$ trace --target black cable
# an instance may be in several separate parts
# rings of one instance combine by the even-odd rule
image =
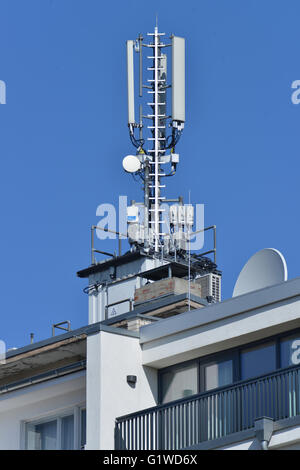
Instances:
[[[134,135],[134,131],[129,133],[130,134],[130,138],[133,145],[137,148],[143,147],[143,146],[145,142],[145,140],[143,139],[136,139]]]
[[[182,133],[182,130],[179,131],[178,129],[174,130],[173,128],[172,134],[167,137],[165,144],[165,150],[175,147],[179,141]],[[171,143],[169,143],[169,141],[171,138]]]

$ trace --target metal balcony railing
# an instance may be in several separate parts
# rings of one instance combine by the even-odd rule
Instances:
[[[115,448],[119,450],[176,450],[186,448],[208,440],[212,440],[253,427],[255,419],[265,416],[278,420],[295,416],[300,414],[300,366],[280,370],[273,373],[200,394],[117,418],[115,430]]]

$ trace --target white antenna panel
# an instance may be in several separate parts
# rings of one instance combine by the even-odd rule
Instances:
[[[127,73],[128,95],[128,124],[134,124],[135,122],[135,115],[134,94],[134,61],[133,57],[134,49],[134,41],[132,40],[128,40],[127,43]]]
[[[240,273],[235,285],[233,293],[233,297],[237,296],[273,285],[281,283],[287,280],[287,267],[285,259],[281,253],[277,250],[272,248],[264,249],[254,254],[245,265]]]
[[[169,217],[170,215],[170,223],[174,225],[177,225],[178,223],[178,206],[176,205],[171,205],[170,208]]]
[[[186,206],[185,207],[186,215],[186,219],[185,221],[186,225],[191,227],[192,226],[194,225],[194,207],[192,205],[188,205]]]
[[[186,211],[185,210],[185,206],[181,205],[179,206],[178,207],[178,220],[179,224],[184,224],[185,222]]]
[[[185,39],[180,37],[173,36],[172,39],[172,120],[174,121],[185,122]]]

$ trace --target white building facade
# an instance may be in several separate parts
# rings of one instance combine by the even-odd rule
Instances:
[[[150,282],[157,297],[135,305],[128,312],[106,318],[83,327],[7,353],[6,361],[0,365],[0,449],[120,449],[124,450],[241,449],[300,449],[300,277],[279,284],[244,294],[222,302],[210,303],[195,295],[191,296],[193,308],[189,311],[181,305],[186,305],[187,294],[173,292],[168,294],[156,290],[161,280]],[[92,288],[89,295],[98,296]],[[95,304],[90,300],[90,309]]]

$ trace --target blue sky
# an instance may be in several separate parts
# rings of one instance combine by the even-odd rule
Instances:
[[[187,59],[186,129],[178,146],[181,162],[176,176],[168,181],[168,196],[174,197],[181,193],[187,200],[190,189],[192,202],[205,203],[205,225],[217,225],[219,267],[223,272],[223,298],[230,297],[237,276],[247,259],[260,248],[271,247],[279,249],[286,257],[290,279],[300,274],[298,241],[300,232],[299,213],[299,164],[300,107],[291,103],[291,83],[300,78],[299,46],[300,36],[299,24],[300,6],[299,1],[253,0],[193,0],[168,2],[76,0],[0,0],[0,79],[7,84],[7,105],[0,105],[0,203],[1,225],[0,263],[1,289],[0,301],[1,323],[0,337],[10,348],[29,344],[30,333],[34,332],[36,341],[51,336],[51,323],[70,319],[73,329],[88,323],[88,298],[82,291],[87,281],[76,278],[76,272],[90,264],[90,226],[98,221],[95,208],[103,202],[117,204],[119,193],[131,199],[141,199],[140,189],[121,169],[122,156],[132,152],[127,129],[127,109],[125,41],[153,30],[157,13],[160,30],[186,37]],[[110,244],[103,243],[102,249],[109,250]]]

